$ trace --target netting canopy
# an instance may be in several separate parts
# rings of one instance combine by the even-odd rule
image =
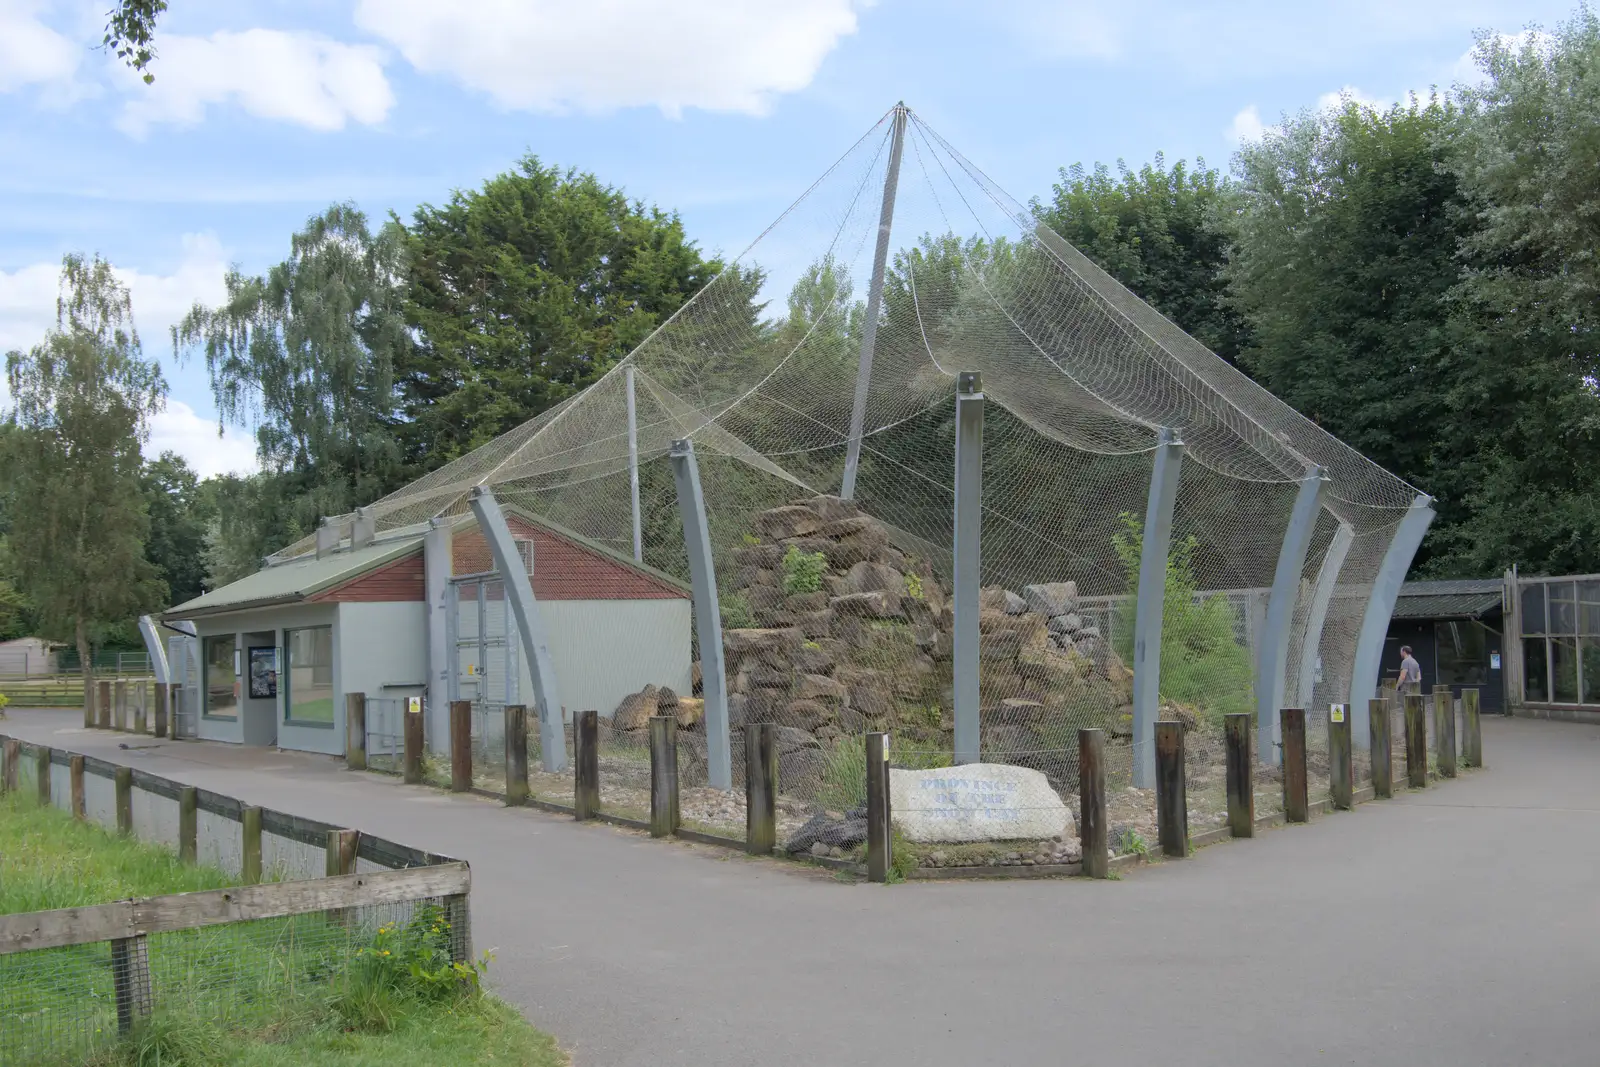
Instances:
[[[378,532],[464,512],[473,485],[492,485],[497,497],[630,557],[635,553],[630,464],[630,395],[636,431],[642,559],[682,579],[689,574],[668,450],[677,439],[693,440],[703,486],[726,630],[802,626],[846,692],[840,703],[925,723],[930,748],[949,721],[950,660],[938,634],[951,569],[956,374],[980,371],[986,403],[982,488],[983,696],[986,747],[1068,748],[1059,727],[1118,722],[1128,703],[1127,649],[1141,533],[1160,428],[1176,428],[1186,448],[1174,517],[1162,659],[1162,701],[1201,719],[1253,708],[1252,667],[1290,510],[1309,468],[1328,473],[1292,621],[1286,692],[1321,702],[1347,699],[1357,632],[1380,561],[1417,491],[1296,413],[1133,295],[1015,201],[911,112],[893,108],[713,281],[600,380],[569,400],[374,504]],[[871,606],[825,616],[831,599],[882,586],[927,608],[879,615]],[[864,351],[870,353],[853,486],[845,486]],[[880,294],[872,285],[881,224],[890,227]],[[870,670],[890,675],[881,701],[860,690]],[[823,574],[808,576],[796,557],[823,557]],[[1310,624],[1319,588],[1327,610],[1320,628]],[[1058,586],[1053,608],[1027,589]],[[808,505],[815,523],[784,509]]]

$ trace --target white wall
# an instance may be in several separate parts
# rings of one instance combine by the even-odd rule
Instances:
[[[426,605],[422,603],[385,602],[381,603],[342,603],[338,605],[338,625],[335,631],[335,684],[339,753],[344,752],[344,693],[360,692],[374,698],[422,695],[426,683],[428,650],[426,626]],[[439,710],[448,718],[448,707]]]
[[[560,700],[569,721],[576,710],[597,709],[602,716],[610,716],[622,698],[650,684],[669,686],[685,697],[691,692],[691,602],[685,598],[671,599],[629,600],[539,601],[539,605],[559,686]],[[521,657],[521,692],[524,704],[533,706],[533,691],[526,657]]]
[[[280,671],[283,663],[283,630],[335,624],[337,608],[349,605],[306,604],[209,616],[192,620],[201,639],[226,634],[235,634],[242,657],[249,642],[242,637],[246,634],[271,631],[279,652]],[[283,748],[342,755],[344,748],[344,714],[339,675],[340,626],[333,630],[335,665],[335,693],[334,722],[332,728],[284,722],[284,688],[280,682],[275,714],[277,724],[276,744]],[[202,715],[198,721],[198,734],[203,739],[240,743],[245,740],[242,720],[208,719]],[[366,607],[391,607],[395,605],[360,605]],[[242,695],[244,681],[240,678]]]

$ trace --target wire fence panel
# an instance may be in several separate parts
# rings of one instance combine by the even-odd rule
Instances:
[[[403,733],[407,702],[406,698],[389,698],[368,696],[365,701],[366,752],[369,769],[399,774],[403,769],[404,743]]]
[[[240,822],[201,808],[197,813],[197,862],[218,868],[233,877],[241,877],[243,869],[243,842],[242,827]]]

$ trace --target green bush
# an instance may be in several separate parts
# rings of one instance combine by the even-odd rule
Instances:
[[[1160,656],[1160,694],[1163,699],[1189,707],[1217,722],[1227,713],[1252,710],[1254,675],[1248,649],[1238,642],[1234,633],[1234,610],[1223,594],[1199,595],[1193,559],[1198,540],[1191,536],[1173,542],[1167,562]],[[1119,516],[1124,529],[1112,537],[1113,546],[1127,574],[1130,593],[1137,591],[1143,542],[1142,522],[1126,511]],[[1113,627],[1113,646],[1125,661],[1131,662],[1136,610],[1119,613]]]
[[[742,629],[756,627],[756,621],[743,590],[720,597],[720,606],[721,622],[726,629]]]
[[[380,1032],[393,1030],[410,1005],[433,1004],[476,996],[485,964],[452,960],[452,931],[443,909],[434,903],[419,906],[411,919],[404,924],[390,923],[380,926],[367,944],[357,949],[350,966],[348,986],[334,1001],[333,1007],[351,1028]]]
[[[818,592],[822,587],[822,579],[826,569],[826,557],[822,552],[809,553],[803,552],[795,545],[790,545],[781,562],[784,593],[791,595]]]

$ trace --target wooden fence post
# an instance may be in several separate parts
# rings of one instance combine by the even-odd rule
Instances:
[[[769,855],[776,846],[776,812],[777,762],[776,729],[773,723],[753,723],[745,725],[747,839],[746,852],[752,855]]]
[[[1280,710],[1283,767],[1283,804],[1286,822],[1307,822],[1309,815],[1309,806],[1307,772],[1307,757],[1304,709],[1286,708]]]
[[[1480,692],[1477,688],[1463,689],[1462,698],[1462,709],[1464,733],[1462,748],[1462,761],[1465,766],[1480,769],[1483,765],[1481,733]]]
[[[81,821],[86,819],[85,764],[85,756],[78,754],[72,754],[69,761],[70,799],[71,811],[74,817]]]
[[[97,694],[96,709],[99,729],[112,729],[112,683],[108,680],[98,680],[96,687]]]
[[[178,851],[180,862],[193,865],[197,860],[198,814],[198,790],[195,786],[182,787],[179,800],[179,810]]]
[[[504,751],[505,805],[510,806],[524,806],[529,797],[527,749],[527,710],[525,705],[506,705],[504,709]]]
[[[1454,696],[1449,686],[1435,686],[1433,695],[1435,710],[1437,759],[1440,776],[1453,779],[1457,773],[1457,729]]]
[[[1162,720],[1155,723],[1156,794],[1158,824],[1158,838],[1163,854],[1173,858],[1187,858],[1189,843],[1187,812],[1185,761],[1185,729],[1181,721]]]
[[[866,736],[867,877],[869,881],[885,884],[892,861],[891,801],[889,768],[890,736],[887,732],[869,732]],[[775,795],[775,784],[771,792]]]
[[[95,696],[95,686],[92,681],[85,689],[84,695],[83,722],[84,728],[88,729],[96,727],[97,721],[97,714]]]
[[[114,770],[115,802],[115,809],[118,832],[124,835],[131,835],[133,831],[132,804],[132,768],[120,766]]]
[[[111,957],[119,1033],[126,1034],[140,1021],[150,1014],[152,998],[146,939],[144,934],[111,940]]]
[[[134,687],[133,702],[133,732],[140,735],[147,734],[147,704],[149,689],[149,683],[141,679]]]
[[[1391,721],[1392,708],[1389,699],[1371,699],[1369,704],[1370,772],[1375,798],[1389,798],[1393,796],[1392,740]]]
[[[327,830],[325,849],[325,875],[331,877],[356,873],[357,852],[360,839],[360,831],[349,829]],[[350,910],[341,908],[330,910],[327,914],[329,921],[336,925],[349,926]]]
[[[1423,696],[1419,693],[1404,694],[1404,703],[1407,775],[1409,788],[1424,788],[1427,783],[1427,754],[1425,706]]]
[[[1082,849],[1081,868],[1085,877],[1107,878],[1109,870],[1107,805],[1104,760],[1104,732],[1100,729],[1080,728],[1078,732],[1079,746],[1079,830]]]
[[[451,701],[449,722],[451,757],[451,791],[456,792],[468,792],[472,785],[472,751],[471,746],[472,702],[464,700]]]
[[[154,687],[153,729],[156,738],[168,738],[172,698],[176,688],[174,685],[157,682]]]
[[[36,770],[36,791],[39,804],[46,807],[50,806],[52,794],[51,787],[51,748],[41,745],[35,752]]]
[[[114,681],[113,729],[125,732],[128,727],[128,683],[126,679],[119,678]]]
[[[408,784],[421,784],[423,779],[424,721],[423,702],[419,701],[414,710],[408,701],[407,710],[402,714],[403,724],[403,781]]]
[[[262,878],[262,809],[257,806],[244,806],[241,811],[242,843],[242,881],[247,884],[259,883]]]
[[[1238,838],[1253,837],[1255,810],[1253,775],[1252,724],[1254,716],[1250,713],[1230,713],[1225,716],[1225,770],[1228,819],[1231,836]]]
[[[6,738],[3,743],[4,766],[0,773],[0,794],[14,792],[19,789],[19,767],[21,758],[20,741],[16,739]]]
[[[1336,704],[1331,707],[1328,724],[1328,738],[1330,769],[1330,794],[1332,807],[1337,810],[1350,810],[1353,804],[1353,780],[1354,776],[1352,730],[1348,704]]]
[[[588,820],[600,811],[600,789],[598,759],[598,711],[593,709],[578,711],[575,717],[574,739],[575,751],[574,774],[574,812],[576,820]]]
[[[650,717],[649,734],[651,762],[651,836],[659,839],[677,833],[680,820],[680,798],[676,716],[672,715],[659,715]]]
[[[360,692],[346,693],[346,749],[345,754],[347,770],[363,771],[368,768],[366,730],[366,695]]]

